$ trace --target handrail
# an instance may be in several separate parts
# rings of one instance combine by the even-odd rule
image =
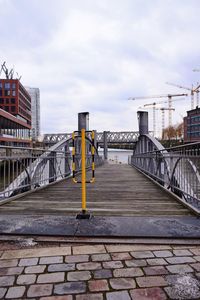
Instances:
[[[188,204],[200,213],[200,143],[195,143],[178,146],[165,149],[155,138],[147,134],[140,136],[133,154],[129,160],[129,164],[130,164],[149,176],[161,185],[167,190],[169,190],[181,199],[186,204]]]
[[[3,200],[24,192],[32,190],[49,184],[50,183],[55,182],[72,175],[72,159],[71,150],[70,150],[72,138],[63,140],[46,150],[37,148],[31,148],[0,146],[0,200]],[[76,154],[76,162],[77,170],[81,169],[80,161],[81,159],[79,154]],[[91,155],[87,155],[86,162],[86,167],[92,166],[92,160]],[[95,154],[96,165],[102,164],[102,158]]]

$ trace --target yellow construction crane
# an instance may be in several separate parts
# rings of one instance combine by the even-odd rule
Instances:
[[[194,109],[194,93],[196,93],[197,97],[196,102],[197,100],[197,106],[199,106],[199,92],[200,86],[197,82],[197,86],[194,88],[192,84],[192,88],[190,88],[180,85],[168,82],[166,82],[166,84],[174,86],[182,89],[189,90],[191,95],[191,109]]]
[[[172,127],[172,109],[171,111],[172,105],[172,101],[175,101],[171,99],[174,97],[180,97],[187,96],[189,95],[184,93],[182,94],[172,94],[156,95],[152,96],[138,97],[131,97],[127,99],[130,100],[136,100],[141,99],[158,98],[168,98],[168,107],[169,115],[168,113],[169,122],[168,122],[170,127],[171,125]]]

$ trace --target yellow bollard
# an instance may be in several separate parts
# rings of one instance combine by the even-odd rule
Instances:
[[[81,132],[81,152],[82,168],[82,177],[81,175],[82,181],[82,213],[85,213],[86,211],[86,166],[85,161],[86,151],[85,134],[85,129],[82,129]]]

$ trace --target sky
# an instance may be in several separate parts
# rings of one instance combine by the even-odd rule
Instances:
[[[195,85],[200,81],[200,72],[194,72],[193,69],[200,69],[200,41],[199,36],[200,20],[199,16],[200,6],[200,0],[69,0],[0,0],[0,64],[6,61],[7,67],[12,68],[22,76],[21,83],[25,86],[40,88],[41,122],[41,133],[56,133],[71,132],[77,129],[77,123],[78,113],[88,111],[90,115],[90,129],[117,131],[138,131],[137,110],[144,110],[143,105],[166,100],[168,98],[149,98],[130,101],[128,97],[147,97],[158,95],[190,92],[165,83],[169,82],[188,87]],[[191,109],[190,95],[183,99],[173,101],[173,124],[180,123],[187,110]],[[156,109],[156,127],[158,133],[161,128],[161,111]],[[152,131],[152,109],[149,107],[149,126]],[[167,107],[168,103],[160,103],[157,107]],[[168,125],[167,111],[164,121]]]

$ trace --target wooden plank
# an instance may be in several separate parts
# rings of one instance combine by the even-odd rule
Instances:
[[[188,209],[183,206],[170,195],[157,186],[136,170],[127,165],[106,164],[96,170],[96,183],[87,185],[87,202],[88,208],[93,215],[128,216],[174,216],[191,215]],[[36,192],[24,196],[4,205],[0,206],[0,214],[10,213],[11,214],[17,213],[30,214],[65,214],[75,214],[81,210],[81,185],[72,183],[71,178]]]

